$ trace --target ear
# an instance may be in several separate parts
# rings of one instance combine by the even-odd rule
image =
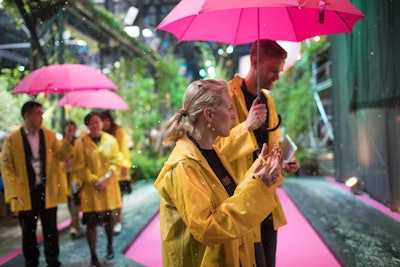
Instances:
[[[204,115],[207,121],[212,120],[213,116],[212,110],[209,108],[205,108],[203,112]]]

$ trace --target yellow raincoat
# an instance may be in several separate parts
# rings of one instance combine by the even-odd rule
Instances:
[[[184,267],[199,266],[214,267],[241,267],[255,266],[254,245],[254,236],[253,232],[273,209],[279,205],[275,202],[273,189],[268,189],[258,177],[250,173],[241,181],[236,179],[227,159],[215,148],[220,160],[235,181],[237,185],[234,195],[230,197],[200,151],[185,135],[177,142],[175,147],[160,173],[154,185],[161,196],[160,213],[162,244],[163,266]]]
[[[5,188],[5,201],[10,204],[10,208],[12,212],[23,211],[28,211],[32,209],[31,204],[30,192],[27,167],[25,157],[25,153],[22,134],[19,128],[8,136],[3,145],[1,167],[3,180]],[[45,165],[45,175],[46,179],[45,190],[45,208],[47,209],[56,207],[59,202],[60,196],[66,192],[65,185],[60,179],[59,175],[59,164],[71,155],[73,147],[69,142],[65,140],[61,141],[57,139],[55,133],[41,125],[44,134],[46,154]],[[64,199],[67,197],[64,195]]]
[[[86,133],[76,140],[74,145],[75,149],[74,163],[74,173],[81,189],[80,195],[81,199],[81,212],[97,212],[117,209],[122,207],[122,202],[119,184],[116,175],[113,175],[109,178],[106,190],[102,192],[97,191],[92,184],[92,182],[104,176],[109,169],[115,173],[118,167],[119,161],[119,148],[116,139],[108,133],[102,132],[101,142],[98,146],[95,143],[90,137],[88,133]]]
[[[128,169],[128,171],[127,175],[123,176],[120,173],[120,169],[118,174],[119,176],[119,180],[124,181],[129,181],[131,178],[129,174],[130,169],[132,165],[132,163],[130,157],[129,148],[127,142],[126,133],[124,129],[120,126],[116,126],[114,137],[115,137],[118,143],[120,151],[120,158],[119,169],[124,168]]]
[[[229,92],[232,100],[233,110],[236,115],[233,125],[239,125],[245,121],[248,115],[248,111],[246,105],[243,93],[241,87],[243,80],[239,75],[235,75],[235,77],[229,82],[230,88]],[[240,177],[244,175],[253,163],[253,153],[250,153],[244,157],[240,157],[231,163],[233,169],[236,176]],[[274,199],[276,203],[279,203],[272,213],[274,226],[275,230],[287,223],[278,195],[275,190],[274,195]],[[269,94],[267,90],[262,89],[262,92],[266,97],[268,105],[269,119],[269,123],[268,127],[275,127],[278,123],[278,118],[273,99]],[[270,152],[274,144],[279,146],[280,136],[280,129],[278,128],[277,130],[268,132],[268,152]],[[231,143],[234,142],[235,135],[231,134],[227,137],[217,139],[218,146],[225,155],[225,147],[231,147]],[[256,241],[262,240],[260,236],[256,237]],[[237,126],[232,129],[231,133],[236,130]],[[281,174],[280,181],[285,180]]]

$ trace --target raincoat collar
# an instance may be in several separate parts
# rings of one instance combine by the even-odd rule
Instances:
[[[202,165],[207,161],[203,156],[201,152],[193,142],[185,135],[179,139],[176,143],[175,147],[171,153],[168,159],[165,163],[157,178],[155,182],[155,187],[160,180],[164,177],[167,172],[173,168],[180,162],[183,160],[188,159],[195,161]],[[227,170],[232,176],[236,183],[238,182],[225,158],[220,158],[222,162]],[[212,145],[219,156],[220,152],[216,145]],[[208,171],[212,172],[211,167]]]

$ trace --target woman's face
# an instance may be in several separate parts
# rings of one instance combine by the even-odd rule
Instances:
[[[107,131],[110,129],[111,123],[109,118],[104,118],[103,121],[103,128],[106,132]]]
[[[215,131],[216,136],[221,136],[225,137],[228,136],[232,127],[233,121],[235,119],[235,115],[232,109],[232,102],[228,92],[225,93],[223,97],[223,101],[221,105],[215,109],[213,113],[215,114],[211,124]]]
[[[103,128],[103,123],[101,117],[97,115],[93,115],[89,118],[88,123],[89,135],[93,138],[99,137],[101,135]]]

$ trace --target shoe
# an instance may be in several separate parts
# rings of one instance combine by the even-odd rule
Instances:
[[[77,238],[78,234],[78,230],[74,227],[71,227],[69,232],[71,236],[73,239]]]
[[[114,227],[113,232],[114,230],[114,234],[116,234],[116,235],[120,233],[122,229],[122,224],[119,222],[115,224]]]
[[[97,257],[98,256],[93,257],[92,255],[91,262],[91,266],[98,267],[102,267],[102,266]]]
[[[113,254],[113,250],[112,248],[108,248],[107,251],[106,259],[109,260],[113,259],[115,256],[114,252]]]

